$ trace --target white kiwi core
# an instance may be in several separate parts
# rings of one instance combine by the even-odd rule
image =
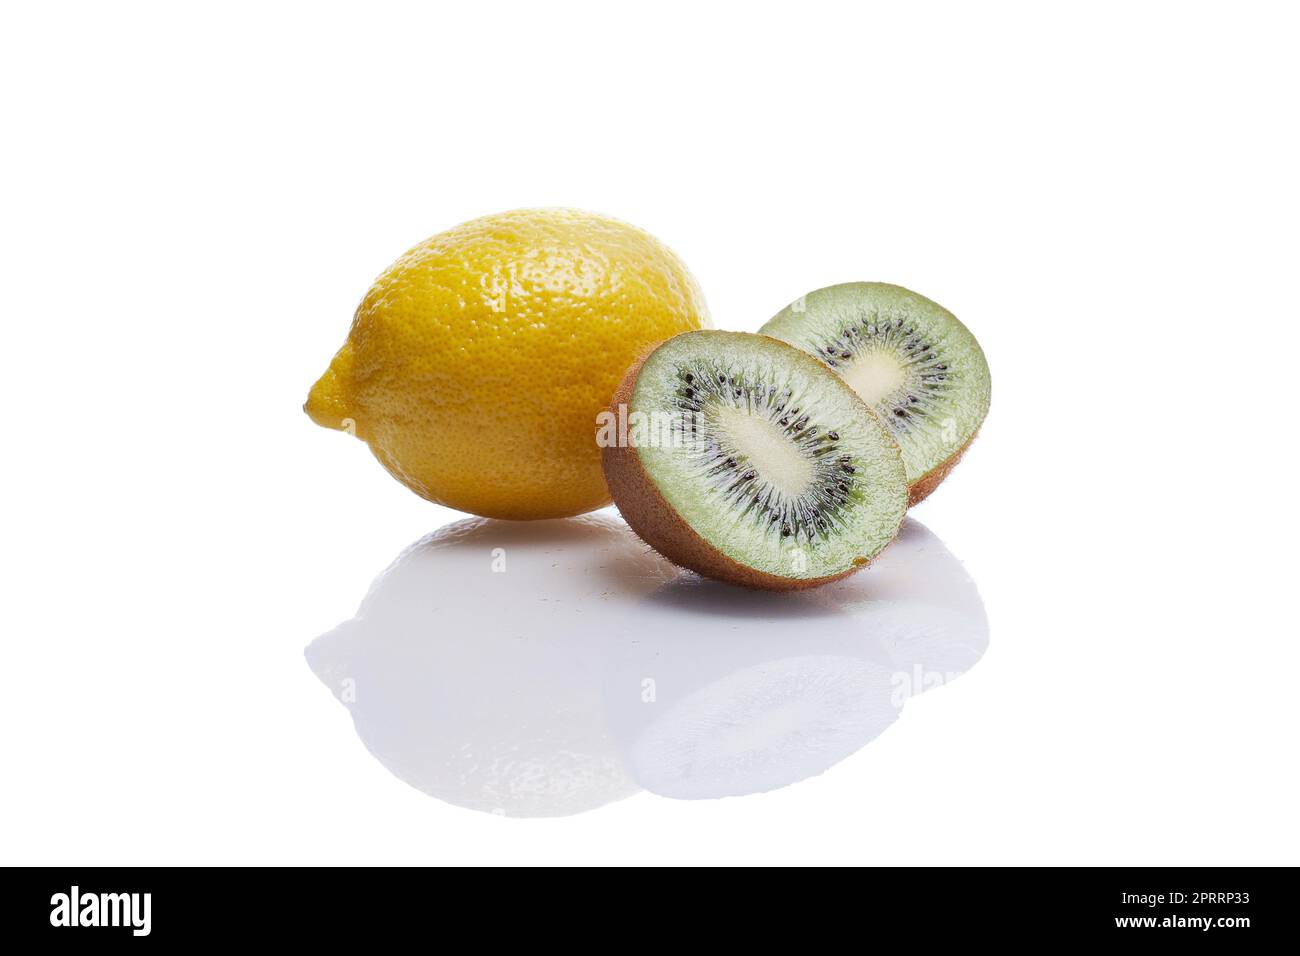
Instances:
[[[746,409],[723,406],[716,410],[717,421],[738,451],[755,464],[769,484],[788,497],[798,497],[807,489],[814,476],[814,466],[781,429],[768,420],[749,413]]]
[[[906,371],[892,353],[877,350],[864,353],[842,370],[843,379],[869,404],[874,407],[903,386],[906,381]]]

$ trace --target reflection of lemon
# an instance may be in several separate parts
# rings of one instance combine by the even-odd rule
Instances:
[[[576,210],[516,210],[471,221],[434,237],[408,251],[375,282],[356,311],[349,338],[312,390],[304,409],[317,424],[350,432],[365,441],[390,473],[426,499],[488,517],[527,519],[574,515],[608,504],[596,439],[597,420],[630,364],[646,347],[678,333],[709,324],[701,291],[681,261],[654,237],[628,224]]]

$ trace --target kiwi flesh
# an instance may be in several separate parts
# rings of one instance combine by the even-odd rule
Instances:
[[[833,368],[887,424],[901,447],[909,486],[909,504],[916,504],[930,494],[955,466],[978,432],[990,405],[991,379],[985,356],[974,336],[952,313],[925,297],[895,285],[873,282],[855,282],[819,289],[790,304],[759,330],[811,353]]]
[[[629,423],[625,440],[602,443],[602,462],[608,486],[625,520],[642,539],[675,563],[713,578],[744,586],[777,590],[807,588],[840,578],[866,565],[896,536],[907,508],[907,486],[901,451],[889,431],[853,391],[821,362],[782,341],[756,334],[706,330],[684,333],[662,343],[630,369],[614,397],[609,416]]]

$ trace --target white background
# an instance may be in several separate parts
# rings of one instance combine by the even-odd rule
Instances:
[[[938,863],[1297,864],[1295,399],[1297,220],[1295,12],[1280,4],[657,4],[150,4],[7,6],[0,24],[4,469],[0,850],[4,863]],[[980,587],[993,629],[986,659],[954,685],[914,702],[896,728],[825,774],[765,795],[695,803],[642,795],[558,821],[504,819],[442,804],[399,782],[363,749],[342,709],[303,664],[303,646],[352,614],[373,577],[407,544],[454,517],[394,483],[359,444],[311,425],[300,408],[371,280],[407,246],[470,217],[526,205],[584,206],[637,223],[674,246],[703,284],[716,326],[751,331],[798,294],[832,282],[877,278],[913,287],[959,313],[982,341],[994,372],[993,412],[966,462],[916,515],[962,559]]]

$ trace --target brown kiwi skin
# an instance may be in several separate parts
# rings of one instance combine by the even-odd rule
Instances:
[[[807,579],[789,578],[760,571],[740,564],[719,551],[701,536],[672,508],[646,473],[636,448],[616,446],[602,447],[602,466],[607,485],[624,520],[640,538],[675,564],[719,581],[754,589],[783,591],[811,589],[842,578],[868,565],[867,558],[836,575]],[[643,363],[663,342],[645,352],[629,369],[611,400],[610,413],[617,417],[620,405],[629,405]]]
[[[979,431],[978,428],[955,453],[909,486],[908,492],[908,508],[912,507],[918,504],[930,495],[943,481],[961,459],[975,439]]]

